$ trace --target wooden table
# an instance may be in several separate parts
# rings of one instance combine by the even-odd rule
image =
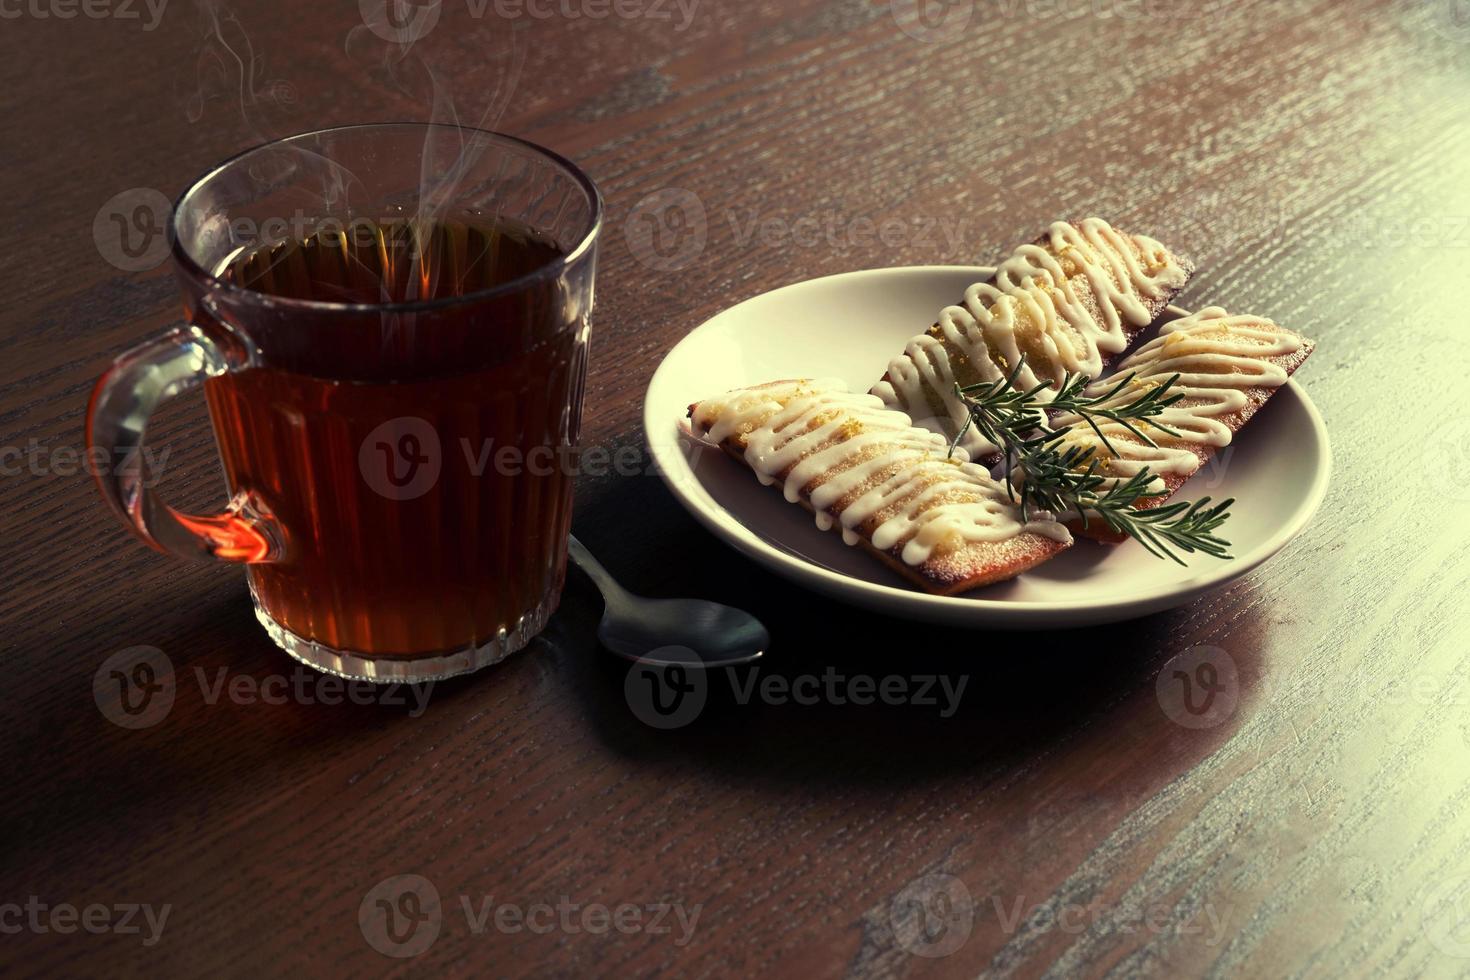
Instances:
[[[176,317],[176,288],[164,265],[127,272],[105,229],[153,190],[171,198],[206,166],[264,138],[351,121],[431,117],[428,75],[405,69],[396,88],[372,63],[385,51],[350,4],[253,4],[211,20],[189,8],[28,2],[1,8],[5,254],[0,477],[8,790],[0,832],[0,960],[7,972],[160,975],[441,971],[501,975],[1237,975],[1463,974],[1470,966],[1470,753],[1467,339],[1470,230],[1470,26],[1452,0],[1189,4],[1182,0],[973,0],[912,20],[913,2],[698,0],[687,18],[674,3],[514,3],[448,1],[418,48],[464,120],[492,123],[572,156],[600,182],[608,202],[585,430],[587,444],[642,453],[641,394],[665,350],[712,313],[777,285],[854,268],[985,261],[1059,216],[1104,215],[1189,251],[1202,268],[1183,300],[1268,314],[1320,340],[1300,377],[1331,426],[1335,473],[1323,511],[1283,555],[1224,591],[1171,612],[1106,629],[1022,635],[945,631],[868,615],[793,589],[706,535],[651,475],[584,478],[577,489],[576,531],[637,592],[709,596],[752,609],[776,636],[764,676],[943,675],[968,681],[957,712],[919,705],[744,702],[720,684],[693,725],[659,732],[628,710],[622,668],[593,644],[600,600],[575,574],[545,637],[501,667],[435,688],[428,707],[340,703],[276,649],[254,622],[240,569],[184,564],[144,550],[110,517],[77,461],[88,389],[112,356]],[[95,707],[91,684],[104,659],[141,644],[164,651],[177,683],[171,710],[146,728],[123,729]],[[165,485],[176,504],[217,506],[219,484],[201,401],[187,400],[149,438],[172,453]],[[1165,666],[1201,644],[1236,669],[1215,725],[1180,725]],[[677,191],[699,200],[705,234],[662,272],[630,231],[650,195]],[[419,879],[441,899],[401,944],[360,924]],[[522,62],[499,124],[487,92]]]

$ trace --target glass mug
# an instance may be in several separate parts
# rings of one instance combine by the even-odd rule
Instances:
[[[95,387],[87,415],[87,442],[128,465],[98,477],[104,498],[140,538],[165,553],[245,563],[257,618],[277,644],[299,660],[338,675],[387,681],[438,679],[494,663],[530,642],[556,608],[564,580],[574,467],[567,462],[580,426],[601,201],[591,179],[562,157],[513,137],[451,125],[383,124],[338,128],[292,137],[242,153],[200,178],[176,203],[170,226],[173,265],[183,288],[185,322],[119,357]],[[223,513],[201,517],[174,510],[156,495],[141,446],[149,415],[166,399],[203,385],[230,498]]]

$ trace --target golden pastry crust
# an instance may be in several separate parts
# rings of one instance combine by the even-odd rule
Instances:
[[[1178,447],[1193,452],[1199,461],[1199,468],[1188,474],[1170,474],[1163,477],[1164,493],[1140,500],[1134,509],[1150,509],[1162,505],[1217,454],[1217,446],[1199,443],[1185,443]],[[1234,433],[1238,433],[1279,388],[1262,386],[1243,389],[1247,402],[1240,410],[1215,417]],[[1292,352],[1259,359],[1263,362],[1279,366],[1289,378],[1314,351],[1315,342],[1287,328],[1274,325],[1281,334],[1300,340],[1300,347]],[[1102,520],[1094,518],[1084,528],[1080,520],[1070,520],[1065,523],[1073,533],[1107,543],[1119,543],[1128,540],[1128,536],[1112,531]],[[1129,372],[1129,359],[1118,365],[1116,374],[1121,377]],[[1182,408],[1198,402],[1193,399],[1186,399],[1177,404]]]
[[[925,350],[919,357],[944,360],[954,382],[963,387],[994,380],[1014,367],[990,344],[983,361],[977,364],[977,351],[968,351],[937,321],[925,334],[913,339],[871,390],[888,404],[917,418],[951,420],[955,407],[948,388],[943,392],[927,381],[916,391],[893,373],[900,363],[909,372],[923,373],[915,359],[914,344],[938,342],[940,351]],[[1147,313],[1146,318],[1128,318],[1120,307],[1111,311],[1121,322],[1124,343],[1116,352],[1100,351],[1103,370],[1125,352],[1148,326],[1160,317],[1195,271],[1194,262],[1154,241],[1111,227],[1105,245],[1091,246],[1104,249],[1111,258],[1132,262],[1150,273],[1171,268],[1169,283],[1156,295],[1135,294]],[[1012,257],[1027,248],[1038,248],[1056,260],[1066,278],[1066,290],[1097,326],[1106,323],[1107,314],[1085,267],[1068,254],[1070,246],[1057,247],[1055,228],[1069,228],[1082,235],[1083,222],[1060,222],[1021,249],[1013,250]],[[1064,371],[1052,362],[1047,343],[1038,336],[1017,334],[1018,343],[1038,381],[1058,384]],[[1026,294],[1016,283],[1003,283],[1000,270],[984,284],[1008,297]],[[1092,265],[1094,273],[1103,272],[1116,288],[1124,288],[1111,261]],[[1070,329],[1064,331],[1060,342],[1084,346],[1089,343]],[[967,441],[966,446],[979,458],[994,453],[994,448]],[[953,436],[954,423],[947,420],[940,428]],[[1114,245],[1121,240],[1126,258]]]
[[[960,550],[932,558],[917,566],[910,566],[899,556],[900,548],[881,550],[873,546],[868,536],[858,542],[857,547],[878,559],[912,583],[935,595],[955,596],[983,586],[1008,580],[1042,563],[1071,545],[1029,531],[1003,542],[971,544]],[[742,449],[727,440],[719,445],[722,451],[737,462],[745,463]],[[807,493],[803,493],[799,502],[808,513],[816,514]]]
[[[884,549],[873,544],[873,534],[892,513],[892,507],[877,512],[851,529],[859,538],[856,544],[922,589],[936,595],[955,595],[989,584],[1007,580],[1043,562],[1070,546],[1071,542],[1023,529],[1008,539],[983,541],[962,540],[947,548],[937,548],[921,562],[913,565],[903,559],[904,541]],[[748,444],[747,435],[739,432],[715,441],[709,433],[717,418],[716,409],[701,410],[717,399],[689,405],[689,417],[694,435],[716,443],[725,454],[753,469],[746,455]],[[840,515],[871,486],[866,483],[845,493],[820,511],[831,519],[834,532],[841,529]],[[812,503],[812,495],[835,475],[829,471],[812,475],[797,492],[798,502],[810,513],[820,513]],[[784,485],[798,461],[771,475],[779,485]],[[885,447],[868,445],[863,459],[881,459]],[[745,391],[757,391],[790,385],[795,382],[783,381],[754,386]],[[891,467],[877,470],[879,480],[903,468],[900,462]],[[840,435],[822,444],[827,447],[842,439]]]

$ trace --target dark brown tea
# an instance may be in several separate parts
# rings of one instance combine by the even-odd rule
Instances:
[[[206,392],[230,487],[249,488],[271,512],[285,540],[281,559],[250,566],[251,584],[259,607],[285,631],[337,650],[403,658],[461,650],[538,631],[557,603],[562,583],[573,486],[566,453],[577,439],[587,352],[587,301],[555,275],[534,275],[563,258],[557,244],[509,221],[365,221],[238,253],[219,274],[230,283],[289,302],[260,302],[240,328],[262,353],[256,366],[211,379]]]

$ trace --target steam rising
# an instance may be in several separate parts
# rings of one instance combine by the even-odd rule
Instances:
[[[237,111],[246,135],[259,141],[285,136],[287,132],[267,132],[261,125],[283,122],[279,117],[298,100],[295,88],[286,80],[264,78],[264,60],[255,51],[248,34],[236,14],[223,3],[212,0],[194,0],[200,27],[201,42],[195,64],[195,82],[193,91],[185,96],[185,115],[192,124],[203,119],[211,102],[231,103]]]
[[[339,92],[363,91],[365,80],[421,109],[422,113],[394,112],[395,122],[418,114],[430,123],[495,130],[509,106],[525,63],[526,47],[503,21],[475,18],[469,26],[443,24],[419,37],[389,40],[360,21],[349,29],[342,43],[348,62],[357,68],[334,89]],[[201,36],[193,90],[184,97],[184,112],[191,123],[202,122],[216,102],[230,105],[249,143],[263,143],[330,124],[346,113],[354,121],[367,121],[373,110],[355,111],[339,102],[313,110],[310,97],[298,98],[298,87],[282,79],[267,77],[264,55],[257,52],[239,15],[222,0],[195,0]],[[408,275],[409,293],[395,298],[411,300],[433,292],[438,263],[424,262],[430,251],[426,237],[436,222],[450,213],[456,201],[488,198],[495,218],[493,186],[464,186],[484,148],[462,135],[447,139],[442,131],[425,141],[420,154],[419,181],[409,225],[415,274]],[[364,183],[341,163],[309,149],[293,146],[290,151],[271,155],[271,166],[251,175],[265,187],[302,186],[310,173],[321,214],[353,212],[353,190],[362,198]],[[387,0],[396,14],[401,17],[407,5],[401,0]],[[286,261],[292,250],[283,247],[272,263]],[[382,299],[391,300],[386,280],[379,282]],[[382,203],[359,200],[358,204],[370,211]],[[361,3],[364,19],[371,3]]]

